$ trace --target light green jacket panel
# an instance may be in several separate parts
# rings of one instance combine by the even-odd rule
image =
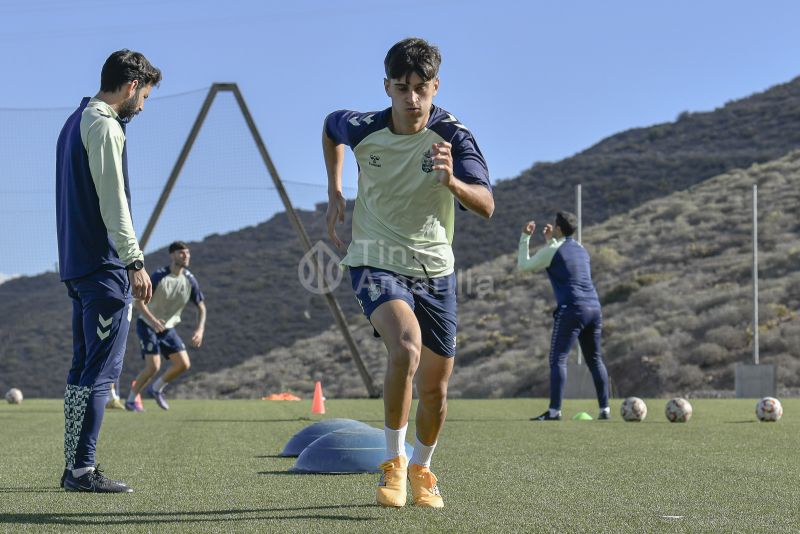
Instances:
[[[564,239],[559,240],[552,238],[547,242],[545,246],[536,251],[533,257],[529,257],[529,248],[530,234],[522,233],[519,243],[517,267],[519,271],[526,272],[533,272],[545,269],[549,266],[558,248],[564,243]]]
[[[125,134],[117,119],[117,113],[107,103],[93,97],[82,113],[80,129],[82,142],[87,152],[91,174],[97,193],[102,219],[115,246],[118,255],[123,264],[127,265],[138,259],[143,261],[144,257],[137,241],[125,192],[122,158],[125,144]]]

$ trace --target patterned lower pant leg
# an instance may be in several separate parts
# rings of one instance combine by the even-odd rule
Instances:
[[[88,399],[93,388],[73,385],[67,385],[65,391],[64,404],[65,426],[64,444],[65,464],[68,469],[73,469],[74,465],[76,451],[81,433],[83,423]]]

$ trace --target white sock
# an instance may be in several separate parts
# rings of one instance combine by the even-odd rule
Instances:
[[[437,443],[428,446],[421,443],[418,437],[416,437],[416,441],[414,447],[412,457],[409,463],[418,465],[429,468],[431,463],[432,456]]]
[[[127,402],[134,403],[137,395],[137,394],[132,388],[131,390],[128,397]]]
[[[600,413],[603,413],[610,414],[610,407],[600,408]]]
[[[550,408],[549,409],[549,415],[551,418],[559,416],[561,413],[561,411]]]
[[[87,473],[91,472],[95,470],[95,467],[91,466],[90,467],[86,467],[77,469],[72,469],[72,476],[76,478],[78,478],[82,476]]]
[[[402,427],[402,428],[395,430],[385,426],[384,429],[386,444],[385,461],[391,460],[398,456],[406,456],[405,447],[405,440],[407,429],[407,424]]]
[[[157,392],[163,392],[164,388],[169,384],[163,381],[162,377],[160,377],[152,384],[152,389]]]

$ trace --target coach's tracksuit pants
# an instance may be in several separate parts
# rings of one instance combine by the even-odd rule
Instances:
[[[110,265],[81,278],[65,281],[73,306],[73,358],[67,381],[64,404],[65,424],[64,450],[66,468],[73,469],[95,466],[95,449],[111,384],[117,380],[121,372],[131,317],[132,296],[127,270]]]
[[[560,410],[567,376],[567,358],[577,338],[585,360],[591,372],[596,390],[600,408],[608,408],[608,374],[602,358],[601,344],[602,316],[600,306],[578,306],[569,305],[558,307],[554,313],[554,322],[549,359],[550,367],[550,409]]]

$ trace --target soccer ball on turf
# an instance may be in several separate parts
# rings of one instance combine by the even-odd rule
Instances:
[[[673,398],[667,402],[665,412],[666,418],[671,422],[686,422],[691,418],[693,410],[691,404],[686,399],[680,398]]]
[[[782,406],[779,400],[772,397],[766,397],[757,402],[756,409],[756,414],[758,419],[763,422],[776,422],[781,418],[783,413]]]
[[[5,397],[8,403],[13,404],[20,404],[23,399],[23,395],[21,391],[16,388],[12,388],[6,393]]]
[[[621,406],[621,416],[625,421],[634,422],[639,422],[644,420],[647,414],[647,407],[645,403],[641,398],[635,397],[628,397],[623,402]]]

